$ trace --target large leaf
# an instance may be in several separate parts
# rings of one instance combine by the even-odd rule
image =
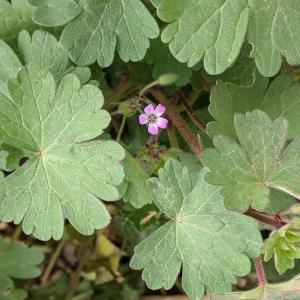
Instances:
[[[258,108],[266,112],[273,120],[281,116],[285,117],[289,122],[289,139],[294,138],[300,134],[300,86],[299,82],[294,82],[290,76],[284,75],[279,76],[268,86],[269,80],[256,73],[256,80],[253,86],[249,88],[241,87],[219,81],[212,91],[210,100],[209,111],[216,121],[213,121],[208,124],[208,130],[210,137],[220,133],[225,134],[233,138],[237,138],[234,126],[234,113],[244,113]]]
[[[130,266],[135,269],[144,269],[142,276],[150,289],[158,289],[162,288],[169,289],[173,286],[182,266],[182,287],[193,300],[201,299],[206,290],[208,294],[231,290],[231,285],[236,282],[236,276],[244,276],[250,272],[251,265],[248,257],[259,256],[262,240],[255,221],[238,213],[227,211],[224,207],[219,188],[205,182],[204,177],[207,171],[203,169],[199,173],[197,182],[193,185],[187,168],[182,166],[178,161],[171,159],[166,162],[165,168],[159,171],[159,178],[153,178],[148,180],[148,187],[155,203],[164,214],[170,220],[137,246]]]
[[[151,196],[150,196],[146,186],[146,182],[149,177],[143,168],[138,160],[134,158],[128,153],[127,153],[124,161],[125,181],[123,184],[123,187],[125,190],[123,194],[123,199],[125,202],[129,202],[136,208],[140,208],[147,204],[152,202]]]
[[[249,13],[248,0],[165,0],[158,6],[158,16],[164,21],[170,23],[164,30],[162,34],[162,38],[163,42],[168,43],[172,53],[180,62],[187,63],[189,67],[194,67],[204,56],[204,67],[209,74],[219,74],[223,72],[232,65],[238,56],[245,38],[247,30]]]
[[[181,62],[187,62],[190,67],[195,66],[204,56],[204,67],[209,74],[221,74],[234,63],[246,38],[246,33],[248,29],[248,40],[253,46],[252,55],[261,74],[268,77],[274,76],[280,69],[283,55],[290,64],[300,64],[300,39],[298,31],[300,24],[299,14],[300,10],[299,0],[214,0],[163,0],[156,4],[158,11],[158,15],[163,21],[170,23],[164,30],[162,34],[162,40],[169,45],[171,52]]]
[[[300,26],[300,20],[299,16],[300,12],[300,4],[299,0],[268,0],[264,1],[258,0],[249,0],[249,3],[251,14],[249,25],[248,40],[254,46],[253,55],[255,58],[257,66],[262,75],[270,77],[275,75],[280,69],[282,61],[281,54],[285,57],[288,63],[292,65],[300,63],[300,54],[299,50],[300,46],[300,38],[298,29]]]
[[[241,114],[236,114],[234,119],[235,127],[240,145],[226,136],[220,135],[216,135],[213,141],[216,149],[207,149],[202,156],[202,161],[211,171],[206,178],[208,182],[222,187],[222,193],[225,198],[225,203],[227,208],[240,211],[245,211],[251,206],[256,209],[261,210],[266,208],[269,204],[270,188],[275,188],[296,197],[300,197],[300,139],[299,137],[294,140],[287,146],[286,145],[288,134],[288,123],[286,119],[280,117],[273,122],[266,113],[256,110],[251,113]]]
[[[116,200],[120,196],[115,186],[120,184],[123,179],[123,169],[118,160],[124,159],[124,150],[115,142],[102,140],[86,142],[101,134],[110,122],[110,115],[102,109],[103,101],[101,90],[91,85],[80,86],[79,78],[72,74],[64,77],[56,90],[53,76],[49,73],[43,77],[39,76],[29,68],[25,68],[19,73],[18,80],[9,80],[8,85],[11,97],[0,94],[0,140],[17,148],[25,150],[30,158],[28,162],[0,182],[0,220],[8,222],[20,223],[23,219],[23,231],[28,234],[32,233],[41,240],[58,239],[62,236],[65,217],[80,232],[84,234],[92,234],[93,230],[103,228],[109,223],[110,217],[104,206],[97,197],[107,200]]]
[[[34,21],[45,26],[55,26],[67,24],[62,34],[61,40],[63,44],[70,52],[70,56],[73,61],[80,65],[89,65],[97,61],[100,66],[105,67],[110,66],[114,58],[114,54],[116,47],[121,58],[124,62],[132,61],[139,61],[145,56],[146,52],[150,45],[149,40],[155,38],[159,35],[159,29],[157,23],[140,0],[123,0],[119,1],[111,0],[100,0],[82,1],[78,5],[78,1],[70,0],[55,0],[52,5],[52,0],[35,0],[34,2],[37,7],[34,16]]]
[[[224,294],[219,294],[211,296],[211,300],[298,300],[300,297],[300,280],[299,276],[290,281],[277,284],[268,284],[264,286],[259,287],[249,291]]]
[[[32,18],[34,7],[30,4],[28,0],[11,0],[10,2],[6,0],[0,0],[0,38],[3,39],[10,44],[14,44],[18,36],[18,34],[22,29],[26,29],[32,32],[37,26],[32,22]]]

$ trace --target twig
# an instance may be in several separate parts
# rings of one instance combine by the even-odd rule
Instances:
[[[59,257],[61,252],[63,249],[65,244],[65,240],[63,239],[62,239],[57,246],[54,253],[53,254],[50,260],[48,265],[47,266],[41,279],[41,284],[44,285],[48,282],[49,276],[50,276],[55,265]]]
[[[197,138],[192,132],[184,120],[171,104],[169,103],[164,95],[160,90],[153,88],[150,90],[153,96],[157,99],[159,103],[166,107],[166,113],[184,139],[190,147],[194,154],[198,157],[200,157],[202,153],[202,148]]]
[[[284,221],[278,219],[278,216],[257,211],[253,209],[249,209],[245,214],[261,222],[271,226],[277,229],[286,224]]]
[[[119,130],[118,133],[116,140],[118,143],[120,140],[125,127],[126,123],[126,116],[123,116],[122,119],[121,125]]]
[[[254,258],[255,267],[257,275],[258,276],[259,286],[263,286],[267,285],[267,280],[265,276],[264,267],[260,257],[259,255],[258,257]]]
[[[190,106],[185,96],[181,91],[180,94],[180,99],[186,112],[192,121],[198,128],[206,133],[207,126],[206,125],[203,121],[198,118],[198,117],[194,112]]]

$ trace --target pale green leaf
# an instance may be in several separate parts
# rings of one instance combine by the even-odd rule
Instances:
[[[149,39],[156,38],[159,34],[159,29],[157,23],[140,0],[102,0],[80,1],[63,0],[52,3],[52,0],[35,1],[37,8],[33,19],[38,23],[45,26],[56,26],[65,23],[67,23],[61,37],[62,44],[70,51],[70,58],[76,63],[80,65],[88,65],[92,64],[97,60],[98,64],[103,67],[109,66],[113,61],[116,48],[121,59],[126,62],[131,61],[141,61],[150,45]],[[48,7],[45,13],[44,7]]]
[[[158,79],[161,75],[168,74],[173,74],[178,76],[178,79],[174,82],[178,86],[185,86],[189,81],[193,74],[192,69],[188,68],[185,64],[178,62],[170,52],[167,45],[163,44],[160,40],[161,39],[157,39],[152,42],[149,50],[146,56],[146,62],[149,64],[154,64],[152,74],[155,79]]]
[[[18,34],[22,29],[27,29],[28,31],[32,31],[39,26],[32,22],[32,18],[34,7],[30,4],[28,0],[11,0],[10,2],[6,0],[0,0],[0,38],[12,45],[17,40]]]
[[[150,0],[150,2],[151,2],[153,6],[157,8],[163,0]]]
[[[106,200],[115,200],[120,197],[116,187],[123,181],[123,169],[118,160],[124,159],[124,150],[115,142],[102,140],[86,142],[100,135],[110,122],[110,115],[101,108],[103,104],[103,96],[99,89],[91,85],[80,86],[80,82],[76,76],[71,74],[64,77],[56,89],[53,76],[49,73],[44,77],[38,76],[27,67],[20,72],[17,80],[8,81],[11,99],[0,93],[0,140],[17,148],[27,150],[30,159],[12,174],[0,182],[0,220],[8,222],[20,223],[23,219],[23,229],[26,234],[32,233],[41,240],[56,239],[62,238],[64,219],[68,219],[73,226],[80,232],[84,234],[92,234],[95,229],[103,228],[109,223],[110,217],[103,204],[97,197]]]
[[[163,0],[158,9],[158,16],[164,21],[170,23],[164,30],[162,34],[162,41],[169,44],[170,52],[182,63],[188,63],[188,67],[194,67],[203,57],[205,70],[210,74],[219,74],[223,72],[233,64],[238,56],[245,38],[247,30],[249,13],[248,0]]]
[[[148,191],[146,186],[146,182],[149,177],[143,168],[138,160],[134,158],[127,152],[124,162],[125,181],[124,184],[126,185],[124,194],[123,195],[123,199],[125,202],[129,202],[136,208],[140,208],[147,204],[150,204],[152,201],[151,196]]]
[[[234,119],[234,113],[244,113],[258,108],[266,112],[273,120],[281,116],[285,117],[289,122],[289,139],[294,138],[300,134],[300,86],[299,82],[294,82],[290,76],[284,75],[279,76],[269,85],[268,79],[256,74],[256,80],[253,86],[248,88],[236,86],[219,81],[212,91],[210,99],[209,111],[216,121],[213,121],[208,124],[208,130],[210,137],[220,133],[228,135],[229,137],[236,138],[233,119]]]
[[[31,3],[37,7],[34,13],[33,19],[35,23],[42,24],[45,26],[58,26],[65,25],[79,15],[83,11],[79,4],[79,0],[50,0],[52,1],[46,0],[31,0]]]
[[[216,135],[213,141],[216,149],[207,149],[202,156],[202,161],[211,171],[206,178],[208,182],[222,187],[222,193],[225,198],[225,204],[227,208],[240,211],[246,211],[250,206],[261,211],[269,205],[270,188],[280,190],[295,197],[300,197],[300,139],[299,137],[292,141],[288,146],[286,145],[288,134],[288,123],[286,119],[279,117],[273,122],[266,113],[257,109],[251,113],[241,114],[235,114],[235,128],[240,145],[226,136],[220,135]]]
[[[18,168],[19,167],[20,159],[25,156],[24,155],[20,150],[10,146],[11,145],[4,144],[0,144],[0,170],[10,172]]]
[[[299,220],[293,219],[290,223],[272,232],[268,239],[265,240],[263,249],[265,261],[269,261],[274,255],[275,266],[280,275],[289,269],[293,269],[295,266],[295,260],[300,258],[300,249],[299,245],[300,239]]]
[[[300,297],[300,281],[299,276],[290,281],[284,282],[277,284],[268,284],[264,286],[259,287],[249,291],[224,294],[219,294],[211,296],[211,300],[298,300]]]
[[[17,74],[20,70],[22,67],[22,65],[19,59],[14,52],[4,41],[0,40],[0,58],[1,56],[0,63],[0,92],[5,94],[7,95],[9,94],[6,83],[9,78],[16,78]]]
[[[236,282],[236,276],[244,276],[250,272],[251,265],[248,257],[254,257],[260,254],[260,249],[262,241],[257,224],[254,220],[238,213],[227,211],[224,207],[219,187],[208,184],[204,179],[206,172],[205,168],[199,173],[197,182],[193,185],[188,169],[172,158],[166,162],[165,168],[159,171],[159,178],[149,179],[147,185],[155,203],[158,207],[170,220],[137,246],[130,266],[135,269],[144,269],[142,276],[149,288],[154,289],[164,288],[169,289],[173,286],[182,267],[182,286],[192,300],[201,299],[205,292],[209,294],[231,290],[231,285]]]
[[[275,75],[280,70],[282,61],[282,55],[286,58],[287,62],[292,65],[296,64],[300,64],[300,37],[298,29],[300,26],[300,4],[299,0],[263,0],[249,0],[249,3],[251,15],[249,24],[248,39],[253,46],[254,47],[253,52],[257,66],[262,75],[270,77]]]

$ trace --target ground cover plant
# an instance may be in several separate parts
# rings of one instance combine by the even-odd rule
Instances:
[[[145,295],[170,296],[183,293],[191,300],[199,300],[206,296],[212,300],[300,299],[300,0],[0,0],[0,299],[141,300]]]

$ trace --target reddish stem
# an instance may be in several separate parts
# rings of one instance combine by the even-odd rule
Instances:
[[[262,212],[260,212],[250,208],[245,214],[261,222],[269,225],[277,229],[285,225],[286,223],[279,218],[278,215],[267,214]]]
[[[259,256],[255,258],[254,259],[255,265],[257,276],[258,276],[259,286],[266,286],[267,284],[267,280],[265,275],[263,263],[262,262],[260,256]]]
[[[194,154],[198,157],[200,157],[202,153],[202,147],[201,147],[199,142],[195,135],[194,135],[184,120],[181,116],[176,110],[167,100],[163,93],[160,90],[153,88],[150,90],[153,95],[158,101],[161,104],[166,107],[166,113],[184,139],[190,147]]]

